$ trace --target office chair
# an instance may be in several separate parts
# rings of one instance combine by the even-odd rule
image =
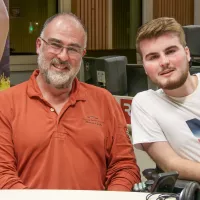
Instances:
[[[200,34],[200,25],[186,25],[188,26],[183,26],[183,29],[185,33],[186,43],[190,50],[191,58],[191,66],[200,66],[200,42],[199,38]]]

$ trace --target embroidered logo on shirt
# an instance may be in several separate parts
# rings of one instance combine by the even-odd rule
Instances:
[[[105,123],[103,121],[99,120],[99,118],[95,116],[86,116],[88,117],[84,118],[85,122],[88,123],[100,126],[101,126]]]
[[[195,118],[187,121],[186,122],[187,124],[194,136],[197,137],[199,142],[200,142],[200,120],[199,120]]]

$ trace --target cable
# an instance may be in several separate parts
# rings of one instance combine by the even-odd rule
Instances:
[[[151,197],[155,195],[159,195],[158,194],[160,195],[155,199],[158,200],[165,200],[173,197],[177,199],[176,200],[180,199],[179,198],[179,195],[181,194],[173,194],[175,193],[166,194],[152,193],[151,193],[146,196],[146,200],[150,200]]]

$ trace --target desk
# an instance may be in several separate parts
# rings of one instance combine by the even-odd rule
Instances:
[[[77,200],[128,200],[146,200],[146,197],[148,193],[130,192],[121,192],[101,191],[91,191],[71,190],[1,190],[0,193],[0,200],[72,200],[70,199]],[[154,195],[148,200],[154,200],[156,199],[156,195]]]

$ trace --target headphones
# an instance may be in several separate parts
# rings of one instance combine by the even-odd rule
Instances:
[[[179,200],[197,200],[197,198],[200,194],[200,187],[199,183],[195,182],[189,182],[181,192],[179,198]]]

